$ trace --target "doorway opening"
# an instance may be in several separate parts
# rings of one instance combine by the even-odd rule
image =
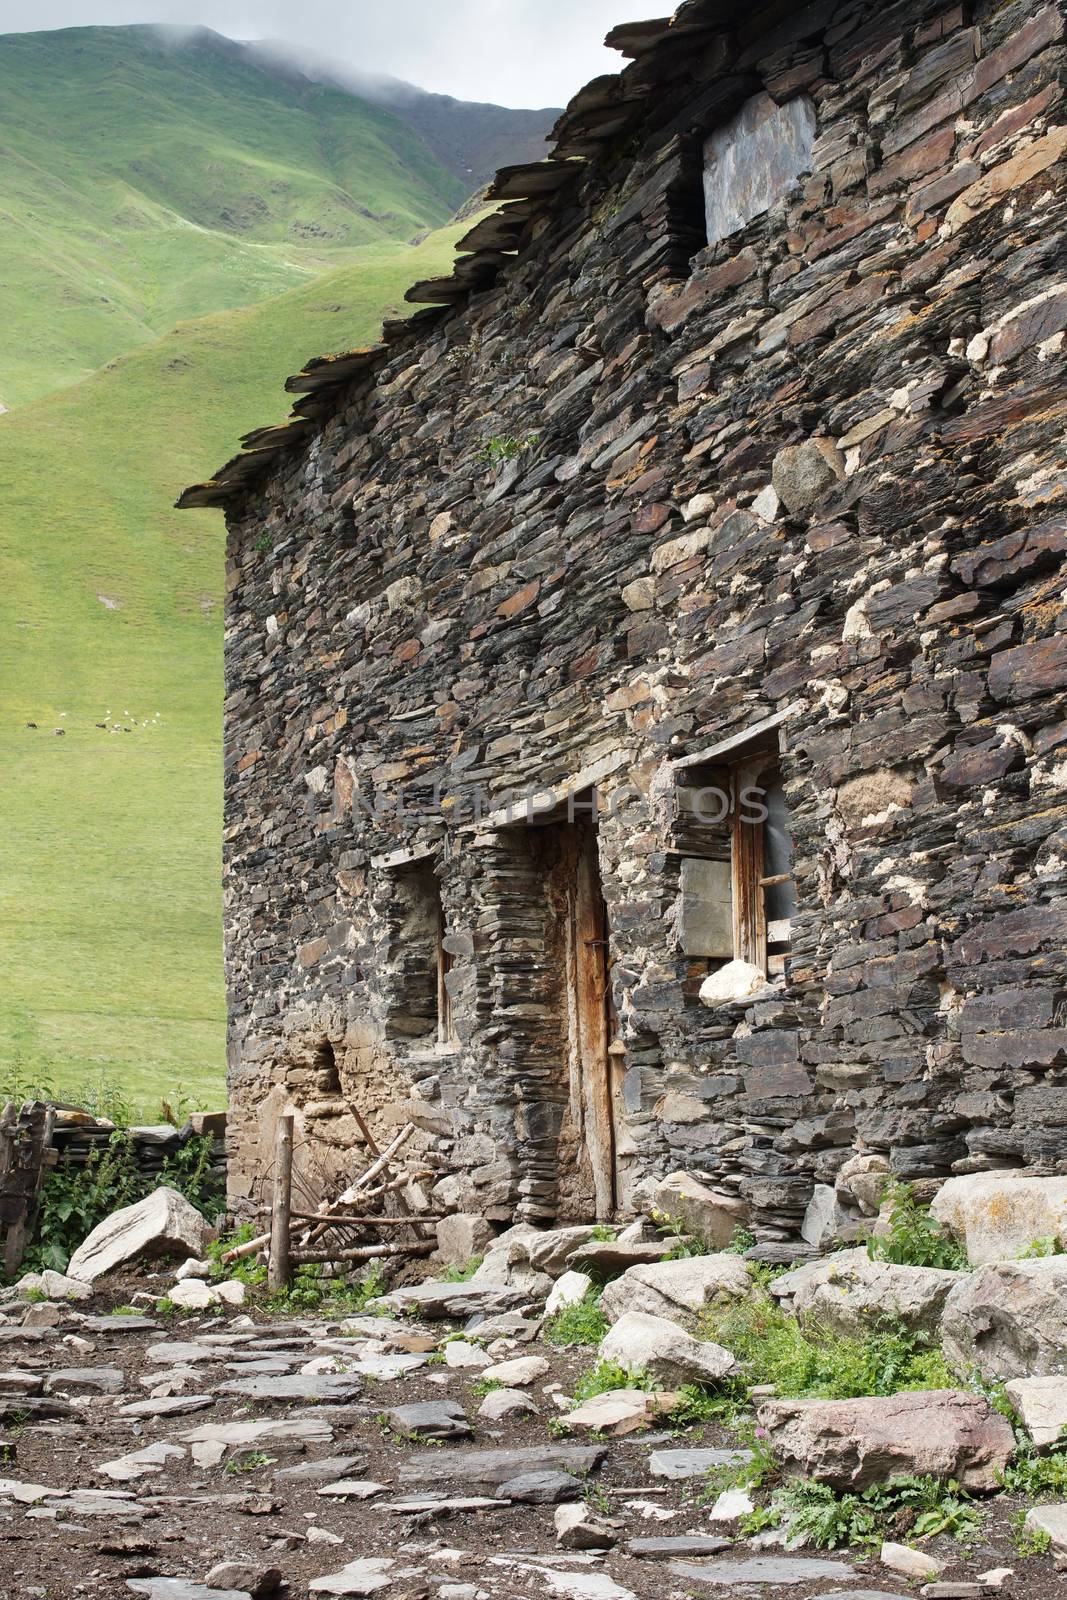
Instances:
[[[621,1123],[623,1059],[612,998],[607,910],[602,887],[595,825],[589,821],[570,821],[554,812],[544,820],[502,830],[527,869],[523,875],[540,902],[538,920],[541,933],[536,963],[538,1001],[528,1020],[516,1015],[514,1029],[530,1031],[528,1059],[541,1068],[524,1089],[526,1127],[551,1133],[555,1209],[560,1216],[612,1218],[620,1204],[620,1162],[618,1130]],[[522,1039],[512,1039],[512,1049],[523,1055]],[[544,1151],[538,1165],[545,1170]]]

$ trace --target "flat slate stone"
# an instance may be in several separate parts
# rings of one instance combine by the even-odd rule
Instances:
[[[669,1570],[674,1576],[718,1585],[750,1583],[788,1585],[809,1583],[823,1579],[845,1578],[853,1574],[852,1567],[844,1563],[819,1559],[782,1556],[756,1556],[747,1559],[701,1564],[678,1562],[672,1563]]]
[[[148,1346],[145,1353],[147,1361],[168,1365],[189,1365],[204,1361],[223,1361],[233,1352],[228,1348],[219,1346],[207,1341],[166,1341]]]
[[[819,1595],[813,1596],[811,1600],[914,1600],[914,1592],[911,1596],[898,1593],[900,1592],[866,1589],[856,1589],[825,1591]],[[985,1592],[993,1594],[996,1590],[990,1589]]]
[[[296,1374],[255,1376],[232,1380],[219,1386],[219,1393],[229,1396],[240,1396],[263,1401],[278,1400],[333,1401],[345,1403],[355,1400],[362,1393],[362,1384],[353,1376],[334,1374]]]
[[[510,1285],[478,1284],[470,1281],[458,1283],[435,1280],[400,1288],[369,1303],[373,1309],[380,1307],[388,1311],[412,1311],[426,1318],[466,1318],[479,1313],[488,1316],[494,1313],[511,1311],[529,1303],[534,1297],[528,1291]]]
[[[550,1445],[513,1449],[452,1450],[439,1449],[413,1452],[401,1463],[397,1475],[399,1481],[427,1484],[461,1480],[468,1486],[499,1486],[525,1474],[551,1471],[568,1472],[578,1476],[593,1472],[607,1455],[604,1446]]]
[[[130,1403],[119,1408],[119,1415],[133,1417],[163,1417],[189,1414],[209,1408],[215,1404],[215,1395],[177,1395],[165,1397],[151,1398]]]
[[[656,1450],[650,1455],[648,1463],[650,1473],[654,1476],[670,1479],[689,1479],[702,1476],[714,1468],[739,1465],[752,1459],[752,1452],[745,1450],[728,1450],[708,1448]]]
[[[385,1413],[389,1425],[398,1432],[406,1435],[436,1439],[466,1438],[473,1437],[473,1432],[462,1408],[457,1402],[445,1400],[396,1406]]]
[[[125,1378],[121,1369],[105,1366],[94,1368],[62,1368],[50,1373],[47,1379],[48,1393],[65,1390],[80,1392],[119,1393],[125,1388]]]
[[[161,1324],[147,1317],[136,1315],[84,1315],[79,1318],[80,1326],[101,1332],[141,1332],[158,1330]]]
[[[273,1474],[274,1483],[332,1483],[345,1477],[362,1466],[365,1456],[344,1456],[340,1457],[327,1457],[280,1469]]]
[[[135,1594],[148,1597],[148,1600],[252,1600],[248,1591],[212,1588],[202,1584],[179,1578],[156,1577],[143,1579],[127,1579],[126,1588]]]
[[[496,1492],[499,1499],[525,1504],[557,1504],[573,1500],[580,1495],[582,1486],[576,1478],[568,1472],[551,1470],[524,1473],[499,1485]]]
[[[443,1498],[430,1495],[387,1504],[382,1509],[397,1514],[414,1514],[426,1512],[453,1513],[491,1509],[505,1509],[511,1502],[502,1498],[474,1497]],[[572,1491],[576,1480],[571,1480]]]
[[[731,1546],[732,1541],[721,1537],[692,1535],[637,1538],[627,1541],[626,1552],[633,1557],[660,1557],[664,1558],[713,1555]]]

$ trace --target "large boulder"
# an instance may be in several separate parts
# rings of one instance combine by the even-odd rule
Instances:
[[[738,1363],[730,1352],[714,1342],[697,1340],[669,1319],[640,1312],[628,1312],[618,1319],[601,1342],[599,1353],[601,1360],[614,1362],[631,1374],[643,1371],[659,1383],[681,1385],[689,1383],[713,1384],[734,1371]]]
[[[753,1284],[743,1260],[738,1255],[720,1253],[632,1267],[604,1288],[600,1306],[609,1321],[614,1323],[627,1312],[641,1312],[677,1320],[711,1306],[749,1297],[753,1291]]]
[[[972,1265],[1020,1258],[1037,1240],[1053,1240],[1061,1247],[1067,1247],[1067,1177],[1021,1176],[1015,1172],[976,1174],[950,1178],[940,1188],[931,1205],[931,1215],[962,1242]]]
[[[1058,1256],[1021,1261],[992,1262],[963,1277],[946,1302],[942,1323],[942,1345],[947,1361],[962,1372],[977,1366],[986,1378],[999,1379],[1062,1374],[1067,1363],[1067,1257]]]
[[[808,1477],[839,1490],[858,1490],[895,1476],[911,1474],[957,1480],[965,1489],[992,1491],[1016,1444],[1013,1429],[982,1397],[955,1389],[832,1401],[771,1399],[758,1408],[758,1425],[766,1431],[768,1445],[787,1471]]]
[[[185,1259],[191,1254],[200,1257],[207,1247],[212,1232],[203,1216],[175,1189],[162,1185],[141,1201],[116,1211],[94,1229],[72,1256],[67,1269],[70,1278],[91,1284],[119,1267],[140,1257],[176,1256]]]
[[[936,1334],[949,1293],[968,1275],[934,1268],[907,1266],[871,1260],[865,1250],[853,1250],[811,1265],[792,1296],[792,1309],[801,1319],[845,1335],[861,1335],[889,1320],[902,1322],[910,1331]]]
[[[697,1236],[712,1250],[719,1250],[730,1244],[736,1230],[748,1222],[749,1208],[746,1202],[736,1196],[715,1191],[687,1172],[679,1171],[669,1175],[655,1186],[650,1199],[655,1211],[681,1223],[686,1231]]]

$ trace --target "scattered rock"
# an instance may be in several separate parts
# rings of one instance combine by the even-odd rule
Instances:
[[[445,1365],[453,1369],[463,1369],[480,1370],[491,1365],[491,1359],[481,1347],[460,1339],[453,1339],[445,1343],[443,1350]]]
[[[137,1418],[148,1417],[165,1417],[189,1414],[209,1408],[215,1404],[215,1396],[200,1394],[150,1398],[129,1403],[119,1408],[120,1415]]]
[[[311,1581],[309,1588],[311,1594],[361,1597],[370,1595],[391,1585],[393,1578],[389,1575],[396,1564],[393,1558],[368,1558],[364,1557],[349,1563],[340,1572],[326,1575]]]
[[[603,1518],[593,1514],[583,1501],[559,1504],[554,1514],[554,1522],[557,1543],[565,1550],[608,1549],[618,1541],[615,1531]]]
[[[747,1491],[740,1489],[725,1490],[717,1497],[708,1514],[708,1520],[730,1526],[736,1524],[754,1510],[754,1503]]]
[[[293,1401],[302,1400],[310,1402],[330,1401],[344,1403],[356,1400],[362,1392],[362,1386],[358,1378],[352,1375],[335,1373],[315,1374],[296,1373],[287,1375],[257,1375],[232,1380],[218,1386],[219,1394],[244,1396],[263,1401]]]
[[[179,1578],[155,1577],[144,1579],[127,1579],[126,1588],[135,1594],[146,1596],[150,1600],[252,1600],[247,1591],[229,1589],[223,1590]]]
[[[715,1468],[737,1466],[752,1459],[752,1452],[744,1449],[736,1450],[708,1448],[655,1449],[649,1456],[648,1465],[650,1475],[671,1480],[702,1477]]]
[[[593,1279],[586,1273],[574,1270],[568,1270],[557,1280],[548,1298],[545,1309],[546,1316],[551,1317],[568,1306],[581,1303],[593,1285]]]
[[[690,1232],[702,1240],[709,1250],[718,1251],[730,1244],[736,1230],[747,1223],[749,1214],[748,1204],[736,1196],[721,1193],[712,1189],[688,1172],[680,1171],[668,1175],[654,1188],[652,1201],[655,1210],[679,1222]]]
[[[484,1255],[494,1239],[493,1230],[485,1218],[476,1213],[451,1213],[437,1223],[437,1250],[435,1258],[452,1265],[464,1266],[475,1257]]]
[[[501,1421],[511,1417],[530,1414],[537,1414],[538,1408],[530,1396],[519,1389],[509,1388],[503,1388],[492,1391],[483,1398],[477,1415],[489,1421]]]
[[[124,1373],[116,1367],[96,1367],[92,1368],[58,1368],[51,1372],[46,1379],[45,1388],[47,1393],[120,1393],[125,1387]]]
[[[985,1377],[997,1379],[1057,1375],[1067,1365],[1067,1257],[1054,1257],[989,1263],[964,1278],[947,1299],[942,1322],[942,1344],[948,1363],[963,1373],[977,1366]]]
[[[530,1297],[528,1292],[511,1285],[473,1282],[458,1283],[430,1280],[425,1282],[400,1288],[371,1302],[371,1307],[400,1312],[410,1311],[422,1317],[460,1319],[479,1313],[485,1315],[517,1309],[526,1304]]]
[[[640,1312],[628,1312],[619,1318],[601,1342],[599,1353],[601,1359],[614,1362],[630,1373],[647,1372],[653,1379],[666,1384],[715,1383],[736,1369],[737,1362],[731,1353],[712,1341],[698,1341],[669,1319]]]
[[[577,1479],[569,1472],[545,1470],[524,1473],[501,1483],[497,1491],[499,1498],[525,1504],[555,1504],[571,1498],[579,1487]]]
[[[942,1570],[942,1564],[928,1553],[903,1544],[887,1541],[882,1544],[879,1558],[882,1565],[901,1573],[910,1579],[923,1580],[937,1578]]]
[[[399,1464],[398,1477],[401,1482],[434,1483],[460,1481],[467,1487],[495,1487],[527,1474],[560,1471],[584,1477],[595,1470],[606,1454],[604,1446],[583,1446],[562,1443],[514,1449],[464,1450],[439,1449],[411,1453]]]
[[[844,1252],[798,1270],[795,1276],[800,1280],[792,1297],[792,1309],[801,1318],[847,1336],[862,1336],[881,1316],[899,1319],[910,1331],[936,1334],[949,1293],[966,1280],[967,1274],[925,1267],[905,1266],[871,1259],[865,1248]]]
[[[779,1556],[758,1556],[747,1559],[695,1564],[680,1562],[671,1564],[669,1570],[673,1575],[715,1585],[755,1583],[765,1585],[783,1585],[806,1584],[823,1579],[842,1579],[852,1574],[852,1567],[842,1562],[810,1558]],[[833,1600],[845,1600],[839,1591]]]
[[[769,1446],[785,1467],[838,1489],[860,1489],[897,1475],[914,1474],[956,1479],[965,1488],[982,1491],[996,1488],[996,1475],[1006,1464],[1014,1447],[1014,1432],[1006,1419],[994,1411],[982,1397],[954,1389],[842,1400],[771,1399],[758,1408],[757,1420],[767,1430]]]
[[[444,1400],[396,1406],[385,1412],[387,1423],[398,1433],[404,1436],[446,1440],[472,1437],[472,1429],[461,1406],[454,1401]]]
[[[342,1480],[363,1465],[365,1458],[359,1455],[321,1458],[292,1466],[280,1468],[273,1475],[275,1484],[312,1484]]]
[[[639,1312],[670,1318],[700,1311],[709,1306],[749,1297],[752,1292],[752,1282],[744,1261],[734,1254],[719,1253],[706,1256],[667,1261],[632,1268],[606,1287],[601,1298],[601,1309],[612,1324],[627,1312]]]
[[[1043,1450],[1060,1438],[1067,1425],[1067,1377],[1047,1376],[1043,1377],[1013,1379],[1005,1384],[1005,1391],[1016,1413],[1038,1450]]]
[[[1059,1552],[1067,1552],[1067,1502],[1034,1506],[1026,1513],[1025,1529],[1047,1533],[1054,1548]]]
[[[186,1452],[180,1447],[165,1441],[158,1441],[143,1448],[99,1465],[97,1470],[114,1481],[121,1482],[133,1481],[163,1472],[169,1460],[183,1458]]]
[[[583,1269],[589,1268],[599,1279],[627,1272],[631,1268],[661,1263],[676,1243],[674,1238],[661,1237],[653,1240],[624,1241],[621,1237],[614,1240],[590,1240],[577,1248],[569,1258],[573,1266]]]
[[[202,1256],[211,1232],[203,1216],[178,1191],[163,1185],[143,1200],[114,1212],[93,1230],[71,1258],[66,1273],[70,1277],[90,1285],[128,1261],[143,1257],[149,1258],[161,1255]]]
[[[282,1574],[280,1569],[246,1561],[227,1560],[217,1564],[206,1574],[205,1583],[208,1588],[214,1590],[237,1590],[246,1592],[255,1600],[266,1600],[277,1592],[282,1585]]]
[[[650,1394],[642,1390],[625,1388],[608,1391],[591,1398],[563,1417],[563,1424],[570,1432],[590,1432],[618,1437],[647,1426],[655,1419],[672,1409],[679,1399],[675,1393]]]
[[[931,1215],[963,1243],[973,1266],[1021,1257],[1035,1241],[1049,1239],[1067,1247],[1067,1177],[1021,1176],[1016,1172],[974,1174],[950,1178],[940,1188],[931,1205]]]
[[[626,1548],[628,1555],[639,1558],[680,1558],[713,1555],[729,1547],[732,1541],[720,1537],[701,1535],[679,1535],[673,1536],[638,1538],[628,1540]]]
[[[89,1298],[93,1292],[91,1284],[50,1269],[44,1269],[41,1273],[26,1273],[15,1286],[18,1297],[25,1298],[28,1292],[44,1293],[49,1300],[80,1301]]]
[[[315,1491],[319,1496],[330,1499],[341,1500],[369,1500],[386,1491],[386,1485],[367,1479],[342,1479],[321,1486]]]
[[[728,962],[703,980],[698,994],[699,1002],[712,1009],[765,995],[770,996],[775,992],[760,967],[741,959],[735,959]]]
[[[536,1356],[518,1358],[486,1367],[482,1374],[484,1380],[498,1382],[506,1387],[525,1387],[548,1373],[551,1365],[544,1357]]]

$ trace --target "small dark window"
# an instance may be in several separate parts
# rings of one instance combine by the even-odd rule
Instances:
[[[392,1037],[431,1038],[445,1045],[455,1041],[452,999],[448,984],[453,958],[445,948],[446,928],[439,880],[429,863],[422,862],[395,869],[390,873],[393,885],[390,1000],[386,1030]]]
[[[330,1041],[325,1040],[316,1048],[313,1067],[316,1074],[315,1089],[317,1094],[328,1097],[341,1097],[342,1087],[334,1047]]]

